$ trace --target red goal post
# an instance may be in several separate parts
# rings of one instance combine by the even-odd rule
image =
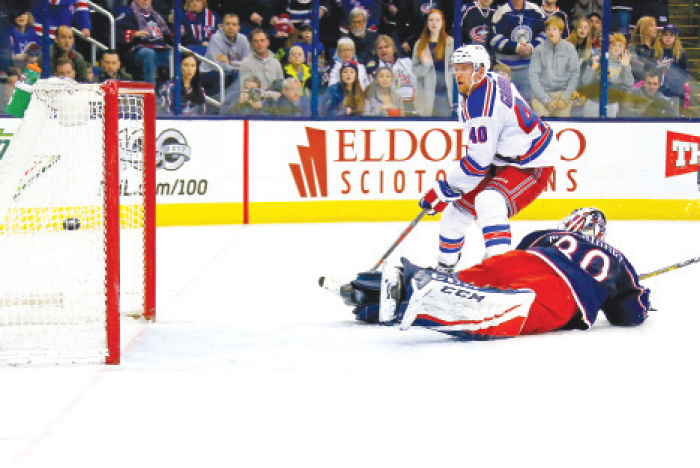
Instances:
[[[107,187],[112,188],[106,192],[105,202],[109,207],[106,212],[105,222],[107,226],[107,263],[106,280],[108,285],[119,285],[120,267],[119,261],[121,221],[119,165],[120,133],[120,117],[127,117],[120,108],[120,96],[141,95],[143,100],[143,188],[144,192],[143,217],[150,222],[144,223],[144,299],[143,318],[154,322],[156,317],[155,300],[155,250],[156,240],[155,225],[156,203],[155,197],[156,189],[155,165],[156,161],[156,132],[155,128],[156,116],[155,92],[153,85],[147,83],[114,81],[110,80],[101,85],[105,97],[104,134],[105,164],[108,169],[105,175]],[[110,286],[107,295],[107,340],[109,352],[105,362],[109,364],[118,364],[120,360],[120,323],[119,290]]]
[[[79,84],[71,80],[50,78],[34,84],[30,104],[0,164],[0,256],[8,267],[0,270],[0,362],[103,362],[114,365],[120,362],[121,318],[126,316],[155,321],[155,217],[156,207],[155,92],[150,84],[110,81],[100,84]]]

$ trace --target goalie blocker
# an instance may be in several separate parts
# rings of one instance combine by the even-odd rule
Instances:
[[[370,323],[400,324],[401,329],[418,326],[473,340],[484,340],[559,330],[588,329],[593,325],[601,309],[612,326],[629,326],[641,324],[646,318],[649,307],[649,290],[640,285],[636,272],[625,256],[604,241],[606,221],[602,212],[594,208],[577,209],[561,223],[561,228],[531,232],[521,241],[516,250],[486,259],[482,263],[453,275],[445,274],[429,268],[422,268],[403,258],[400,266],[385,266],[382,273],[364,273],[344,287],[346,303],[353,306],[356,319]]]

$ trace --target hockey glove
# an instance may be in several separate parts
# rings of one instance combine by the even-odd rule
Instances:
[[[421,208],[430,210],[428,212],[429,215],[434,215],[441,212],[451,203],[461,198],[462,192],[451,188],[445,180],[437,180],[433,188],[428,191],[419,202]]]

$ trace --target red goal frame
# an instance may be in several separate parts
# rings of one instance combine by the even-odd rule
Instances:
[[[120,342],[120,311],[119,304],[120,282],[120,231],[119,124],[119,96],[123,94],[138,94],[143,96],[143,140],[144,252],[144,304],[143,317],[149,321],[155,321],[156,315],[155,281],[156,205],[155,197],[156,191],[156,160],[155,133],[156,114],[155,93],[153,85],[147,83],[114,81],[110,80],[101,85],[104,95],[104,153],[105,175],[105,209],[106,261],[106,312],[107,344],[108,354],[105,360],[105,364],[119,364],[121,355]]]

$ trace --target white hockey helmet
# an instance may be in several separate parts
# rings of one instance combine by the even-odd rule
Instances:
[[[560,222],[559,228],[565,230],[576,232],[593,236],[603,240],[605,239],[607,221],[605,215],[601,210],[593,207],[581,208],[575,210]]]
[[[477,44],[469,44],[461,47],[454,51],[451,58],[451,65],[470,63],[474,65],[474,72],[478,71],[482,65],[485,69],[485,72],[489,71],[491,67],[491,61],[489,53],[483,45]]]

